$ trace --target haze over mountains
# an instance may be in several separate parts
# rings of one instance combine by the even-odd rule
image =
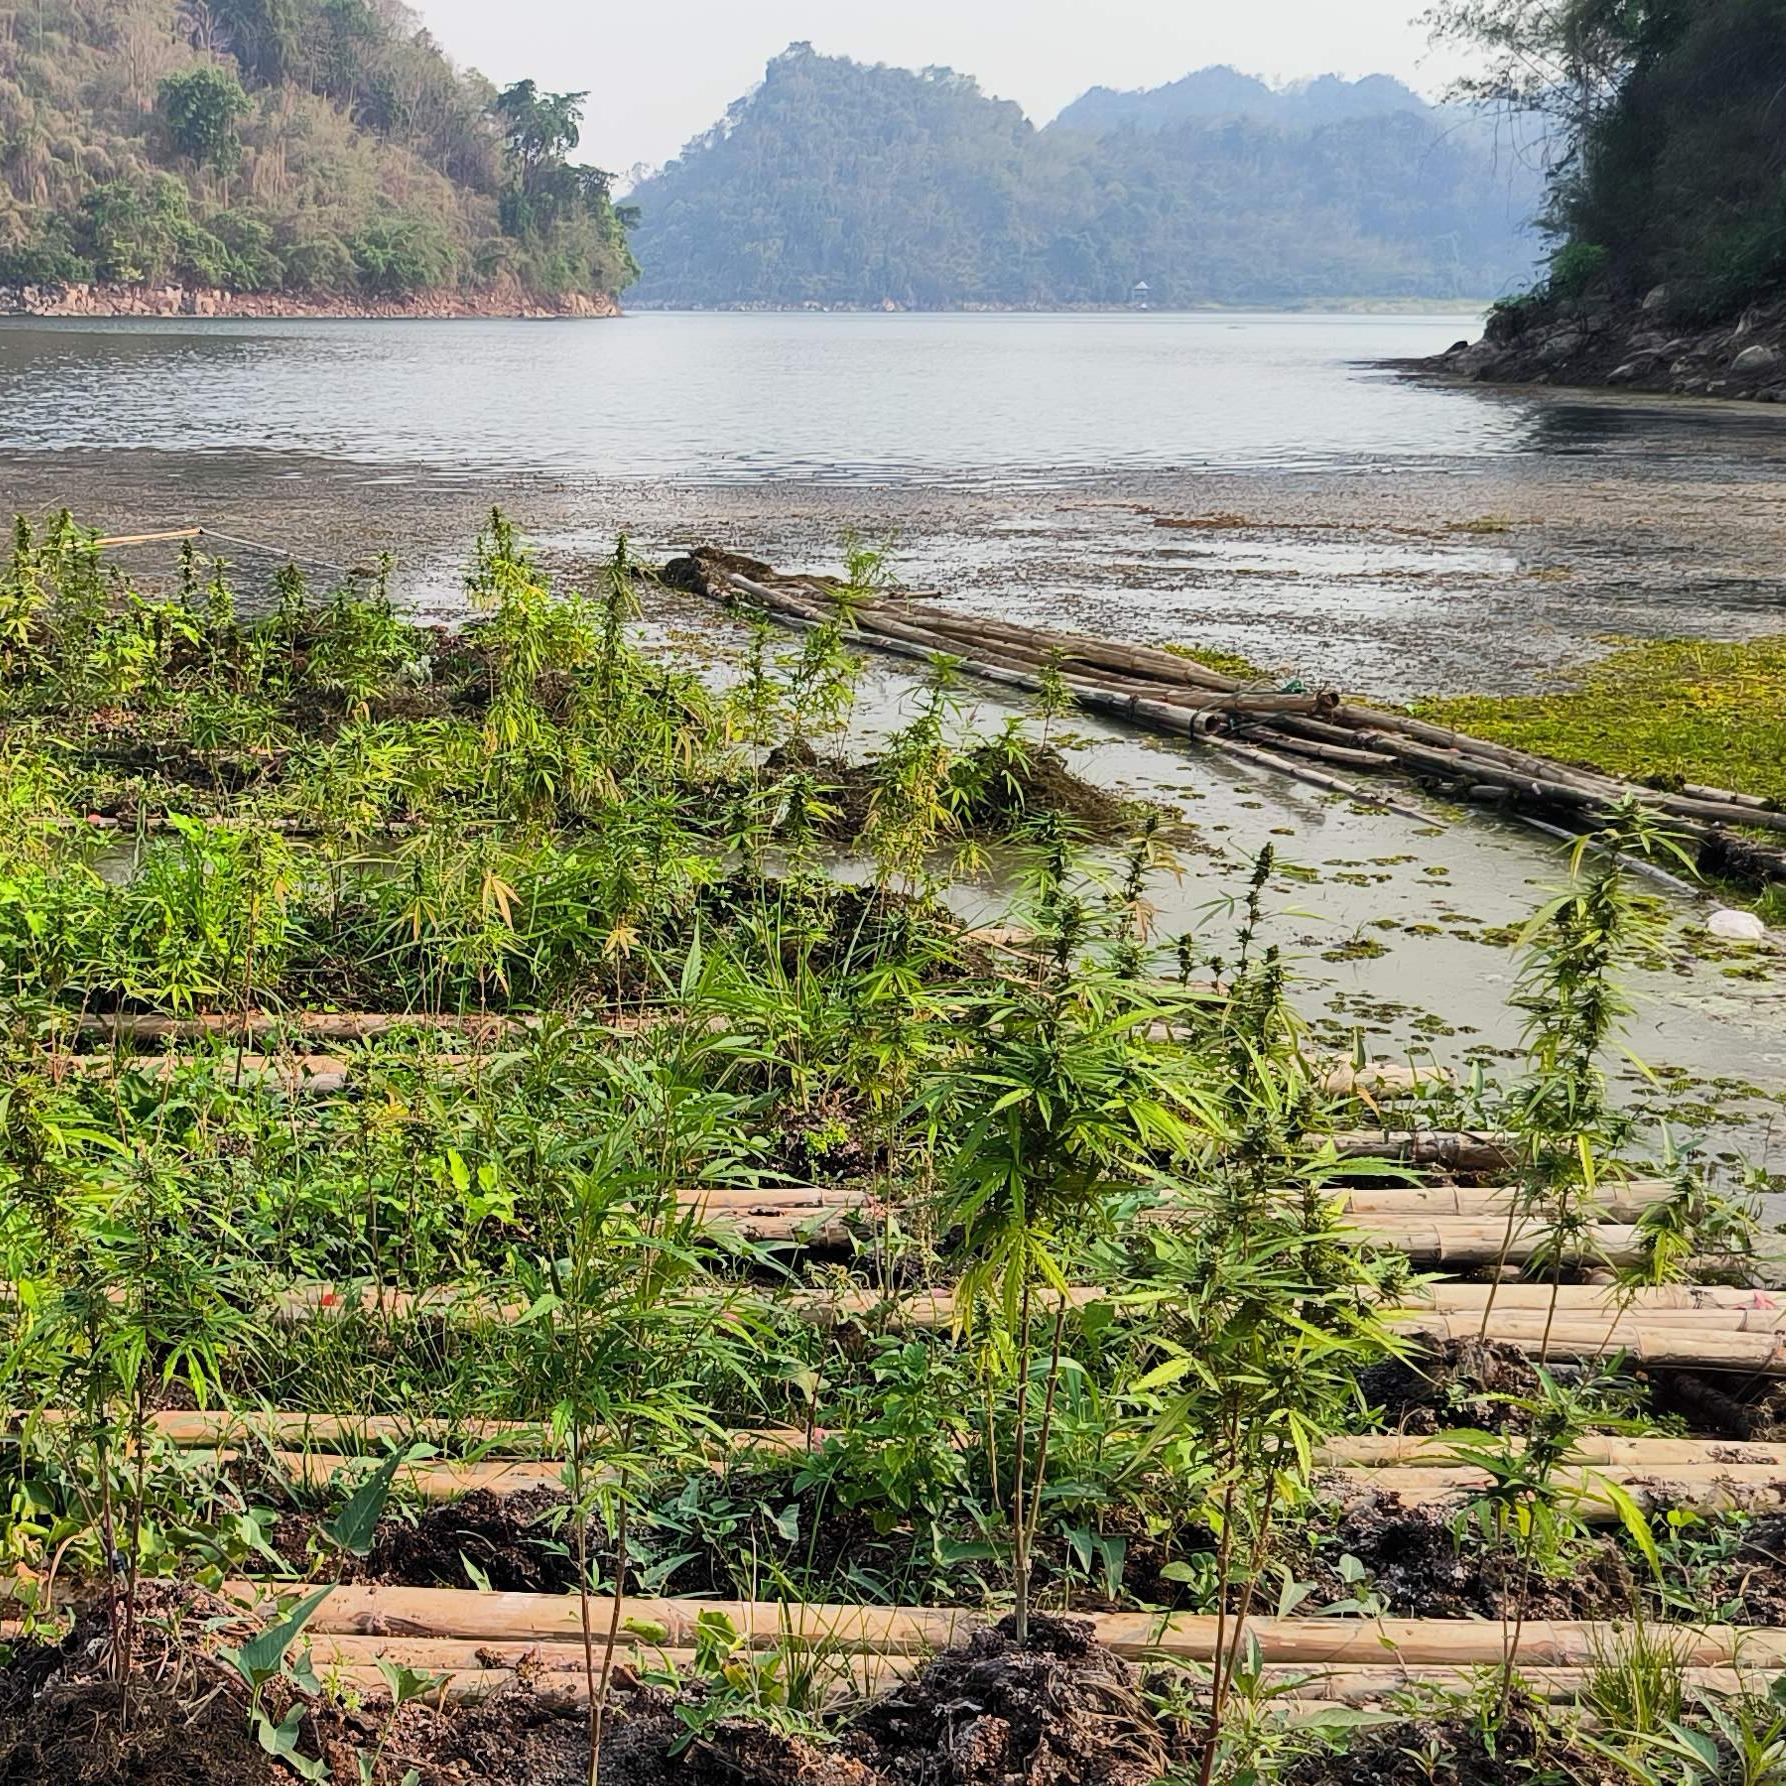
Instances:
[[[1209,68],[1148,92],[1091,89],[1044,129],[955,70],[869,67],[797,44],[769,63],[763,83],[630,196],[641,217],[634,241],[644,274],[631,299],[643,306],[1044,307],[1150,302],[1156,306],[1313,304],[1372,299],[1451,299],[1493,296],[1529,281],[1539,252],[1527,222],[1539,201],[1537,172],[1498,151],[1490,125],[1452,108],[1434,107],[1392,77],[1324,78],[1279,90],[1229,68]]]
[[[1120,91],[1096,85],[1062,110],[1052,127],[1086,131],[1097,136],[1119,129],[1159,130],[1193,120],[1247,119],[1289,129],[1306,129],[1351,119],[1380,117],[1404,112],[1424,115],[1433,109],[1418,93],[1394,77],[1373,74],[1351,82],[1332,74],[1280,89],[1224,64],[1197,70],[1173,82],[1152,89]]]

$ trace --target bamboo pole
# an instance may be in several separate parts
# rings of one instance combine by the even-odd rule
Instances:
[[[1605,1622],[1528,1620],[1517,1638],[1498,1622],[1390,1619],[1255,1618],[1245,1627],[1267,1663],[1275,1665],[1468,1667],[1497,1665],[1512,1648],[1519,1661],[1531,1667],[1594,1668],[1613,1652],[1628,1628]],[[794,1640],[868,1654],[919,1656],[949,1647],[992,1621],[996,1614],[958,1609],[628,1598],[620,1606],[622,1629],[668,1649],[693,1648],[696,1621],[703,1613],[724,1615],[754,1650]],[[578,1595],[536,1595],[342,1584],[334,1589],[307,1626],[313,1638],[337,1635],[494,1641],[581,1641],[582,1611]],[[1129,1658],[1159,1656],[1208,1661],[1214,1653],[1219,1623],[1214,1616],[1125,1612],[1101,1614],[1089,1620],[1096,1640]],[[1670,1626],[1666,1634],[1681,1667],[1786,1666],[1786,1629]],[[240,1580],[227,1585],[228,1596],[249,1608],[268,1608],[269,1592],[263,1584]]]
[[[506,1420],[450,1420],[269,1410],[216,1411],[160,1410],[149,1415],[150,1430],[163,1442],[197,1451],[227,1452],[252,1441],[281,1458],[303,1458],[304,1480],[325,1482],[337,1471],[352,1471],[381,1461],[384,1448],[408,1442],[466,1446],[562,1470],[560,1459],[544,1455],[551,1433],[545,1422]],[[1664,1476],[1687,1481],[1714,1481],[1733,1469],[1752,1473],[1732,1480],[1786,1482],[1786,1444],[1713,1439],[1588,1434],[1575,1441],[1565,1464],[1618,1470],[1626,1476]],[[1379,1479],[1388,1487],[1418,1471],[1460,1469],[1455,1437],[1390,1433],[1335,1436],[1315,1448],[1314,1461],[1362,1486]],[[735,1429],[715,1441],[719,1453],[804,1452],[827,1431],[822,1425],[812,1430],[788,1425]],[[69,1410],[49,1409],[14,1417],[14,1424],[64,1424],[79,1417]],[[489,1456],[429,1461],[466,1470],[502,1462]],[[1498,1441],[1520,1451],[1525,1441],[1513,1437]],[[380,1455],[360,1457],[342,1447],[355,1447]],[[467,1476],[472,1487],[485,1485]]]
[[[1544,1311],[1553,1305],[1562,1313],[1633,1314],[1750,1308],[1786,1316],[1786,1293],[1721,1284],[1680,1284],[1625,1287],[1585,1284],[1427,1282],[1408,1291],[1408,1300],[1445,1312],[1466,1313],[1492,1306],[1497,1313]]]
[[[1786,1504],[1786,1474],[1778,1464],[1745,1465],[1729,1464],[1698,1468],[1687,1466],[1563,1466],[1550,1475],[1551,1489],[1589,1523],[1612,1524],[1620,1519],[1618,1507],[1607,1491],[1611,1484],[1646,1511],[1679,1509],[1706,1516],[1734,1511],[1771,1512]],[[1329,1473],[1328,1480],[1342,1490],[1341,1498],[1391,1493],[1405,1508],[1453,1509],[1486,1492],[1495,1482],[1489,1472],[1468,1466],[1409,1465],[1395,1468],[1338,1469]]]
[[[1635,1319],[1585,1321],[1578,1318],[1552,1318],[1536,1312],[1504,1315],[1496,1310],[1484,1337],[1479,1319],[1424,1313],[1400,1314],[1392,1317],[1398,1328],[1432,1341],[1484,1338],[1559,1360],[1589,1360],[1624,1351],[1638,1364],[1776,1375],[1786,1374],[1786,1331],[1771,1327],[1757,1331],[1714,1331],[1644,1323]]]
[[[154,532],[98,538],[90,542],[95,549],[112,549],[159,543],[175,542],[196,539],[203,536],[204,529],[199,527],[184,528]]]
[[[1306,1140],[1313,1147],[1329,1146],[1342,1158],[1383,1158],[1419,1165],[1437,1166],[1464,1173],[1485,1173],[1512,1170],[1522,1156],[1517,1136],[1484,1132],[1425,1130],[1354,1130],[1328,1134],[1312,1133]]]
[[[465,1643],[447,1639],[364,1639],[332,1635],[311,1644],[311,1662],[322,1678],[349,1681],[372,1699],[389,1690],[377,1668],[379,1659],[441,1677],[437,1690],[424,1695],[425,1702],[452,1706],[482,1703],[502,1693],[522,1692],[554,1708],[571,1709],[588,1703],[582,1646],[569,1644]],[[1272,1696],[1263,1709],[1291,1716],[1316,1716],[1327,1706],[1371,1706],[1401,1694],[1424,1691],[1462,1693],[1480,1685],[1483,1666],[1323,1667],[1280,1664],[1261,1668],[1260,1683]],[[916,1655],[863,1655],[827,1657],[819,1655],[817,1668],[836,1667],[826,1698],[868,1697],[917,1672],[926,1659]],[[1764,1667],[1684,1667],[1677,1672],[1682,1690],[1694,1698],[1766,1692],[1772,1671]],[[1601,1674],[1599,1667],[1521,1668],[1517,1675],[1526,1695],[1548,1704],[1569,1704],[1590,1692]],[[697,1654],[693,1649],[661,1649],[623,1636],[621,1652],[633,1669],[688,1675],[696,1668]],[[1608,1664],[1616,1665],[1616,1651],[1608,1651]]]
[[[294,1446],[314,1450],[330,1470],[381,1460],[386,1448],[409,1442],[456,1445],[542,1463],[551,1432],[545,1422],[340,1414],[271,1409],[214,1411],[160,1410],[150,1413],[149,1428],[161,1441],[184,1448],[223,1451],[250,1442],[290,1455]],[[1712,1478],[1725,1468],[1771,1469],[1786,1480],[1786,1443],[1668,1437],[1586,1434],[1575,1442],[1565,1463]],[[1361,1481],[1372,1472],[1457,1467],[1456,1439],[1435,1435],[1383,1434],[1333,1436],[1315,1449],[1316,1464],[1357,1473]],[[733,1429],[716,1442],[723,1451],[805,1451],[813,1435],[797,1425]],[[13,1416],[12,1426],[65,1424],[79,1418],[71,1410],[47,1409]],[[379,1454],[359,1461],[344,1446]],[[1519,1451],[1524,1441],[1516,1437],[1502,1441]]]
[[[1643,1507],[1680,1508],[1706,1514],[1736,1510],[1773,1511],[1786,1504],[1786,1469],[1777,1463],[1567,1466],[1552,1475],[1553,1488],[1584,1517],[1609,1524],[1620,1516],[1605,1487],[1615,1483]],[[445,1502],[482,1492],[503,1498],[539,1493],[566,1494],[570,1467],[562,1460],[518,1461],[485,1459],[407,1464],[396,1473],[399,1486],[424,1500]],[[1396,1467],[1332,1465],[1325,1478],[1344,1498],[1393,1492],[1405,1506],[1443,1508],[1456,1506],[1492,1486],[1490,1473],[1466,1464],[1410,1463]],[[266,1460],[294,1483],[310,1490],[357,1481],[378,1465],[374,1458],[309,1451],[268,1453]],[[787,1442],[767,1442],[753,1434],[748,1449],[801,1452],[809,1449],[802,1434]],[[220,1451],[209,1455],[219,1468],[237,1462],[236,1454]]]
[[[1634,1471],[1684,1469],[1709,1473],[1727,1465],[1760,1466],[1786,1471],[1786,1444],[1738,1441],[1592,1434],[1577,1438],[1564,1462],[1580,1466],[1615,1466]],[[1401,1474],[1406,1466],[1450,1467],[1456,1464],[1455,1442],[1440,1435],[1381,1434],[1334,1437],[1316,1447],[1316,1462],[1334,1467]],[[1495,1442],[1509,1444],[1516,1452],[1524,1449],[1524,1439],[1509,1437]]]

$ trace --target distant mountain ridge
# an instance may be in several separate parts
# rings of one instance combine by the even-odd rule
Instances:
[[[1348,300],[1480,298],[1528,281],[1538,254],[1526,222],[1536,205],[1537,176],[1498,164],[1488,127],[1433,108],[1390,77],[1327,78],[1279,91],[1230,69],[1207,70],[1146,94],[1092,91],[1044,130],[955,70],[868,67],[797,43],[770,63],[762,84],[630,195],[643,274],[630,300],[641,307],[1076,307],[1148,301],[1159,307],[1307,305]]]
[[[1049,127],[1103,135],[1118,129],[1159,130],[1187,122],[1245,119],[1289,129],[1306,129],[1348,120],[1382,117],[1405,112],[1423,116],[1433,109],[1419,94],[1394,77],[1377,74],[1350,81],[1331,74],[1277,89],[1228,65],[1214,65],[1191,73],[1174,82],[1147,90],[1118,90],[1096,85],[1066,107]]]

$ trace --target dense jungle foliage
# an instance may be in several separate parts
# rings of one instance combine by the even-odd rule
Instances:
[[[1454,117],[1416,106],[1404,88],[1374,114],[1328,119],[1290,104],[1262,118],[1235,100],[1219,116],[1184,94],[1185,112],[1154,128],[1162,95],[1104,95],[1146,122],[1096,135],[1113,106],[1103,102],[1084,127],[1036,129],[1014,104],[987,97],[968,76],[937,68],[917,73],[818,55],[797,44],[769,65],[764,83],[636,194],[645,275],[635,301],[665,305],[1073,305],[1129,302],[1139,281],[1157,305],[1297,303],[1374,296],[1460,297],[1495,292],[1528,274],[1531,252],[1523,231],[1531,194],[1525,174],[1496,164],[1490,142]]]
[[[1779,294],[1786,270],[1786,4],[1781,0],[1567,0],[1457,0],[1434,14],[1440,31],[1489,51],[1486,73],[1467,84],[1467,97],[1547,112],[1554,127],[1548,225],[1558,244],[1552,283],[1561,298],[1599,289],[1630,303],[1667,286],[1667,312],[1684,321],[1713,320]]]
[[[398,297],[429,289],[480,285],[544,294],[618,291],[633,272],[622,213],[611,202],[607,175],[568,160],[577,147],[583,94],[546,94],[524,81],[500,93],[480,76],[457,72],[409,10],[391,0],[41,0],[0,6],[0,282],[184,283],[231,290]]]

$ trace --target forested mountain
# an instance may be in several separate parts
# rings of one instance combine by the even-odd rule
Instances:
[[[1577,277],[1598,272],[1617,295],[1636,299],[1657,286],[1668,288],[1667,309],[1684,320],[1729,315],[1756,300],[1786,299],[1786,0],[1642,0],[1609,13],[1604,54],[1614,74],[1603,99],[1582,118],[1579,144],[1560,170],[1553,215]]]
[[[1330,118],[1322,107],[1350,103],[1320,81],[1275,109],[1268,89],[1221,69],[1166,90],[1212,109],[1178,118],[1160,95],[1105,95],[1090,109],[1039,132],[1015,105],[988,97],[964,74],[864,66],[796,45],[770,64],[763,84],[634,194],[643,276],[633,301],[668,306],[784,305],[1031,306],[1124,303],[1144,281],[1154,305],[1309,303],[1354,298],[1460,297],[1493,294],[1530,275],[1535,252],[1523,226],[1534,196],[1496,165],[1486,133],[1433,116],[1397,83],[1384,83],[1395,109]],[[1097,132],[1096,118],[1139,99],[1148,120]],[[1332,82],[1344,94],[1375,85]]]
[[[1291,87],[1275,89],[1228,66],[1214,66],[1194,72],[1177,81],[1148,90],[1120,91],[1094,86],[1060,113],[1053,126],[1101,135],[1120,129],[1157,130],[1195,120],[1248,119],[1290,129],[1305,129],[1350,119],[1377,118],[1400,112],[1426,115],[1431,109],[1417,93],[1392,77],[1377,74],[1351,82],[1329,74]]]
[[[398,297],[424,290],[476,287],[541,295],[615,292],[633,268],[606,174],[573,164],[583,95],[542,93],[529,81],[503,91],[455,69],[405,6],[382,0],[0,0],[0,284],[100,281],[127,285],[176,281],[229,290]]]
[[[1552,152],[1544,225],[1554,246],[1545,280],[1494,309],[1484,340],[1444,356],[1446,371],[1502,382],[1607,383],[1635,388],[1786,403],[1786,0],[1442,0],[1433,15],[1439,35],[1465,44],[1482,57],[1482,71],[1463,84],[1468,98],[1543,116]]]

